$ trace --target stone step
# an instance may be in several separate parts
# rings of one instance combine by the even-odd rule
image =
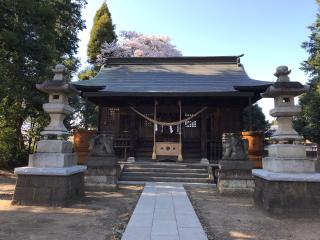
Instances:
[[[150,152],[136,152],[135,155],[136,159],[142,159],[146,160],[151,158],[152,154],[151,150]],[[184,153],[183,155],[184,159],[201,159],[201,153]]]
[[[149,162],[145,162],[125,163],[120,179],[122,181],[142,181],[146,182],[150,181],[157,182],[178,182],[201,183],[210,183],[207,166],[199,164],[191,163],[162,162],[151,162],[149,157]]]
[[[135,162],[137,163],[129,164],[125,164],[125,168],[138,168],[136,167],[143,168],[168,168],[185,169],[207,169],[207,167],[203,165],[199,164],[195,164],[173,163],[158,162],[156,163],[141,163]]]
[[[147,177],[171,177],[190,178],[204,178],[204,179],[208,178],[208,173],[181,173],[163,172],[128,172],[126,171],[122,173],[123,178],[124,177],[132,176]]]
[[[153,150],[152,151],[152,147],[151,149],[147,149],[143,148],[144,149],[137,149],[135,150],[135,154],[151,154]],[[184,149],[183,154],[199,154],[199,155],[201,154],[201,150],[199,149],[187,149],[189,150],[185,150]]]
[[[207,173],[207,169],[205,168],[201,169],[183,168],[144,168],[132,166],[133,167],[125,167],[124,170],[126,172],[163,172],[180,173]]]
[[[202,183],[211,183],[211,180],[207,178],[195,178],[177,177],[152,177],[134,176],[121,176],[120,179],[120,181],[137,181],[156,182],[183,182]]]

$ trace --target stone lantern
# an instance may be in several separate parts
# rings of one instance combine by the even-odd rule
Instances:
[[[294,97],[300,95],[308,90],[308,87],[298,82],[291,82],[288,76],[291,72],[287,66],[281,66],[277,68],[275,75],[278,80],[261,95],[266,98],[274,98],[274,108],[270,110],[270,115],[277,118],[278,128],[271,138],[273,142],[268,148],[268,157],[263,158],[263,169],[256,169],[252,171],[255,178],[255,192],[254,196],[256,204],[271,213],[280,214],[312,214],[316,213],[320,214],[320,194],[314,194],[320,186],[320,173],[315,173],[316,169],[316,160],[306,158],[306,148],[302,143],[303,138],[293,129],[292,124],[293,117],[297,115],[301,110],[299,106],[294,105]]]
[[[308,87],[298,82],[291,82],[288,76],[290,72],[286,66],[280,66],[274,75],[278,77],[277,81],[262,94],[263,97],[268,98],[274,98],[274,108],[270,110],[270,115],[277,118],[278,128],[271,138],[275,143],[268,146],[269,156],[263,159],[263,169],[273,172],[315,172],[315,165],[313,160],[307,160],[305,146],[300,142],[304,139],[293,129],[292,124],[293,117],[297,115],[301,110],[300,106],[296,106],[294,103],[294,97],[300,95],[308,90]]]
[[[13,198],[13,202],[24,204],[35,204],[58,205],[63,205],[72,200],[83,195],[84,191],[84,173],[86,170],[86,166],[78,166],[76,156],[73,152],[73,143],[67,140],[70,134],[64,125],[63,121],[65,117],[73,112],[73,108],[68,104],[68,97],[80,93],[74,87],[66,82],[63,75],[65,66],[58,64],[53,71],[55,75],[53,79],[36,85],[37,89],[48,94],[49,94],[49,103],[42,104],[44,111],[49,114],[51,119],[50,123],[41,133],[42,139],[37,144],[37,148],[36,153],[30,155],[27,167],[16,168],[15,173],[17,176],[17,182]]]

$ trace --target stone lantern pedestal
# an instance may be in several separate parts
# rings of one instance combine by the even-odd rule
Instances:
[[[49,125],[41,132],[42,138],[37,144],[37,148],[36,153],[29,155],[28,167],[15,168],[14,172],[18,176],[13,198],[13,203],[28,205],[64,205],[84,195],[84,173],[86,170],[86,166],[77,166],[76,156],[73,152],[73,144],[67,140],[69,133],[65,127],[63,121],[66,115],[71,113],[73,110],[68,103],[68,96],[78,94],[78,91],[70,85],[66,83],[63,77],[63,73],[66,68],[62,65],[57,65],[53,71],[55,73],[54,78],[36,86],[39,90],[49,94],[49,103],[43,104],[43,109],[50,115],[51,121]]]
[[[256,205],[272,214],[283,215],[320,215],[320,173],[316,173],[316,161],[306,158],[306,151],[305,146],[301,144],[302,139],[292,127],[292,117],[297,115],[300,111],[300,107],[294,105],[294,97],[306,92],[309,89],[298,82],[291,82],[288,76],[290,72],[286,66],[281,66],[277,68],[275,76],[279,79],[261,95],[267,98],[274,98],[275,107],[270,111],[270,115],[277,118],[278,125],[278,129],[271,138],[274,143],[268,147],[269,156],[263,159],[263,169],[256,169],[252,171],[255,178],[255,185],[254,198]]]

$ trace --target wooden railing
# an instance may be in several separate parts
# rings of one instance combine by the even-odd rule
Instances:
[[[117,156],[122,159],[125,160],[128,158],[128,151],[130,146],[129,143],[129,138],[120,136],[121,137],[116,137],[114,140],[113,147],[115,151]]]

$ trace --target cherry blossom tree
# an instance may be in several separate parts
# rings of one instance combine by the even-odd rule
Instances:
[[[97,55],[97,62],[101,65],[105,63],[108,58],[113,57],[169,57],[182,56],[182,54],[175,46],[171,44],[171,39],[167,36],[146,35],[132,31],[121,31],[120,35],[118,40],[115,40],[110,43],[106,42],[102,44],[101,50],[101,54]]]

